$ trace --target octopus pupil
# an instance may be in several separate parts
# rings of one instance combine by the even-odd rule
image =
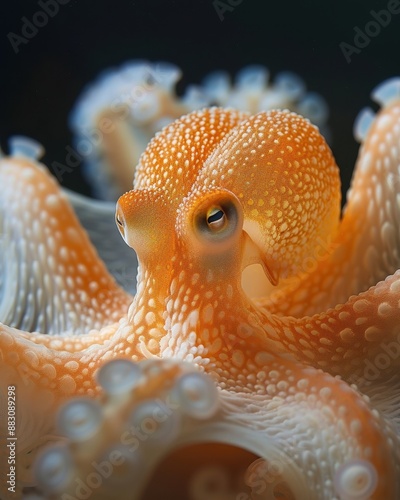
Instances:
[[[223,211],[219,209],[220,210],[214,210],[212,214],[208,216],[207,221],[208,224],[211,225],[216,222],[220,221],[224,218],[224,214],[225,215]]]

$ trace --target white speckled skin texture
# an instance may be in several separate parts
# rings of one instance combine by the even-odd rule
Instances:
[[[185,479],[174,478],[196,455],[217,456],[229,471],[229,454],[248,461],[238,475],[240,481],[215,498],[284,498],[292,499],[397,498],[400,493],[400,424],[399,367],[400,355],[399,184],[400,100],[388,91],[381,110],[365,135],[347,205],[341,220],[338,170],[328,146],[310,121],[287,111],[263,112],[253,116],[233,110],[210,108],[188,114],[167,127],[150,142],[138,165],[133,190],[119,198],[115,219],[125,242],[136,250],[139,263],[137,291],[133,298],[123,291],[108,273],[57,186],[42,166],[26,159],[5,158],[0,161],[0,175],[4,195],[0,201],[3,242],[0,318],[16,327],[0,323],[1,397],[8,384],[18,387],[19,465],[18,497],[29,484],[45,498],[75,497],[83,484],[91,498],[160,498],[154,489],[158,481],[175,498],[211,498],[199,481],[185,493],[178,493]],[[243,286],[243,269],[258,264],[270,282],[264,298],[250,298]],[[274,477],[264,481],[264,491],[256,491],[252,475],[261,467]],[[44,444],[58,440],[64,442],[43,452]],[[93,472],[93,462],[113,473]],[[29,464],[38,456],[33,475]],[[0,494],[8,499],[5,483]]]

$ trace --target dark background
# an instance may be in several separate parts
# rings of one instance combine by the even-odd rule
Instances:
[[[392,16],[391,22],[347,63],[340,47],[341,42],[353,43],[356,25],[362,30],[372,18],[370,11],[386,9],[389,1],[281,1],[231,0],[238,5],[225,13],[222,22],[215,9],[213,0],[161,0],[118,1],[72,0],[59,7],[59,11],[26,45],[21,44],[16,55],[7,37],[10,32],[21,35],[23,15],[31,20],[36,12],[42,9],[37,0],[2,2],[0,20],[0,139],[3,149],[7,150],[7,140],[10,135],[23,134],[39,140],[46,148],[45,163],[64,162],[66,146],[72,142],[67,122],[68,115],[83,86],[92,80],[104,69],[134,58],[172,62],[180,66],[185,74],[178,87],[181,91],[188,83],[197,83],[209,72],[216,69],[224,69],[234,73],[245,65],[255,63],[267,65],[273,75],[282,70],[291,70],[303,77],[309,90],[318,91],[330,105],[331,145],[341,170],[344,190],[348,185],[358,148],[352,133],[353,122],[361,108],[372,103],[369,98],[370,91],[383,80],[400,73],[400,14]],[[63,184],[80,192],[90,192],[78,169],[64,176]]]

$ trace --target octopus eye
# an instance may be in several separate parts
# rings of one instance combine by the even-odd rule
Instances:
[[[116,221],[118,225],[122,227],[123,226],[123,222],[121,220],[118,216],[117,214],[116,219]]]
[[[214,243],[227,242],[230,238],[236,234],[240,224],[240,209],[238,200],[230,193],[213,193],[201,200],[194,212],[194,228],[198,238],[203,242]]]
[[[221,207],[214,207],[209,210],[209,211],[207,215],[207,224],[210,230],[214,232],[216,232],[222,230],[225,226],[227,222],[226,216],[225,213]]]

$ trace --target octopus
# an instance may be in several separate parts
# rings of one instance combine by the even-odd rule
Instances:
[[[80,199],[63,192],[38,160],[32,144],[18,144],[11,155],[0,160],[2,257],[1,264],[0,347],[1,401],[15,393],[17,411],[15,424],[17,475],[14,498],[33,493],[49,499],[117,498],[268,499],[395,499],[400,497],[400,233],[400,79],[392,79],[380,85],[371,95],[382,107],[376,115],[364,109],[355,125],[355,134],[362,143],[346,205],[341,214],[339,172],[330,149],[316,127],[301,115],[282,109],[252,114],[225,108],[204,108],[177,119],[153,138],[138,161],[132,190],[118,198],[114,222],[128,246],[135,250],[138,262],[136,294],[131,295],[118,285],[97,253],[70,205],[83,209]],[[2,476],[1,498],[10,498],[10,483]],[[1,418],[1,435],[10,437],[6,418]],[[105,210],[96,205],[91,209],[103,218]],[[4,452],[0,470],[8,470]]]

